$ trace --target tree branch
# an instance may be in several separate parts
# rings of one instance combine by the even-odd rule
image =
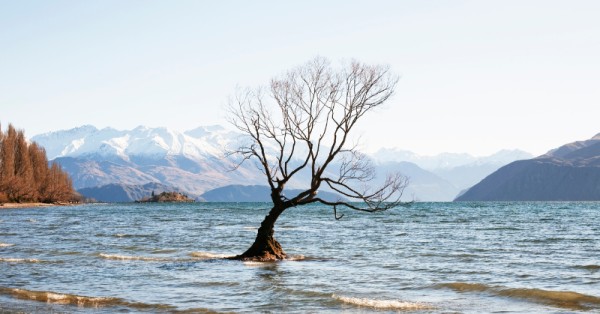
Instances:
[[[271,188],[274,202],[279,200],[287,183],[309,166],[310,176],[306,188],[295,196],[284,200],[287,207],[317,202],[333,207],[336,220],[338,205],[357,210],[371,212],[383,210],[404,204],[399,200],[409,180],[398,174],[388,176],[381,187],[374,189],[365,185],[375,179],[374,168],[366,156],[358,151],[356,145],[350,146],[352,130],[366,113],[386,102],[393,94],[398,78],[392,74],[387,66],[371,66],[354,61],[335,71],[326,59],[316,58],[306,64],[271,80],[269,98],[260,89],[240,91],[230,103],[230,122],[249,139],[250,145],[242,145],[227,156],[241,156],[236,165],[236,169],[250,159],[257,161]],[[362,202],[362,206],[349,202],[329,202],[315,196],[323,184],[344,197]]]

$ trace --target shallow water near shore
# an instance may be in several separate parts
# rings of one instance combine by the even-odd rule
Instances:
[[[260,203],[127,204],[117,204],[0,210],[0,312],[112,313],[117,312],[338,312],[361,313],[366,311],[428,313],[547,313],[600,312],[600,202],[523,203],[416,203],[411,206],[373,214],[344,211],[344,219],[336,221],[331,210],[321,206],[291,208],[282,215],[276,226],[276,236],[291,259],[275,263],[243,262],[222,259],[243,252],[251,243],[262,219],[267,213],[270,204]]]

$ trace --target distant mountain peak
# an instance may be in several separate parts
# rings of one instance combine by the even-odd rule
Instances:
[[[87,124],[79,127],[74,128],[73,130],[82,131],[96,131],[98,130],[95,126]]]

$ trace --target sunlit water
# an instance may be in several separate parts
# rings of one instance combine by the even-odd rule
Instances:
[[[127,204],[0,210],[0,312],[110,313],[115,312],[354,312],[475,313],[547,313],[600,312],[600,203],[578,203],[419,203],[382,213],[370,214],[346,211],[343,220],[336,221],[331,210],[318,206],[291,208],[282,215],[276,226],[276,236],[292,260],[274,263],[228,261],[221,258],[243,252],[252,242],[258,225],[268,210],[268,203]]]

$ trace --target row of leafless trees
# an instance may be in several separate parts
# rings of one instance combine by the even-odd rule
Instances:
[[[16,130],[11,124],[4,133],[0,126],[0,202],[44,202],[49,203],[74,201],[78,199],[78,195],[73,188],[71,179],[56,162],[49,165],[45,150],[34,142],[28,143],[22,130]]]

